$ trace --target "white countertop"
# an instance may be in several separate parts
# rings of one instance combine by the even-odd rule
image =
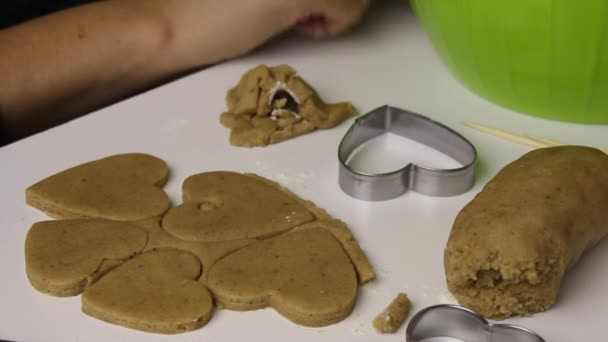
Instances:
[[[444,246],[455,215],[501,167],[527,152],[528,148],[503,141],[468,129],[460,123],[469,120],[517,132],[526,132],[574,143],[608,147],[608,126],[594,126],[549,121],[520,114],[498,107],[472,94],[459,84],[439,61],[418,23],[403,1],[389,1],[376,6],[365,23],[346,37],[330,41],[317,41],[291,36],[278,40],[246,57],[207,69],[79,119],[0,149],[0,269],[3,275],[0,287],[0,339],[27,341],[238,341],[311,341],[404,341],[405,325],[397,334],[382,336],[373,331],[371,321],[400,290],[408,293],[414,304],[414,311],[436,304],[453,302],[446,289],[442,258]],[[377,271],[378,279],[361,290],[355,310],[349,318],[336,325],[315,329],[296,326],[269,309],[252,312],[216,311],[208,325],[195,332],[173,336],[147,334],[103,323],[80,313],[80,297],[54,298],[37,293],[29,284],[25,274],[23,246],[27,230],[35,222],[49,218],[25,204],[24,190],[30,185],[54,173],[84,162],[124,152],[145,152],[164,159],[171,168],[171,177],[166,189],[174,203],[179,203],[181,184],[188,175],[213,170],[229,170],[254,172],[280,182],[304,198],[312,200],[349,224]],[[433,198],[411,193],[389,202],[369,203],[351,199],[340,190],[337,183],[337,146],[352,120],[332,130],[320,131],[270,147],[250,149],[232,147],[228,143],[228,131],[219,124],[219,114],[225,109],[224,96],[227,89],[235,84],[243,72],[260,63],[270,64],[289,63],[329,101],[351,100],[363,113],[386,103],[412,110],[433,118],[460,132],[476,145],[480,157],[476,185],[468,194],[451,198]],[[603,341],[608,307],[608,241],[603,241],[566,276],[557,304],[548,312],[525,318],[507,320],[537,331],[549,342]]]

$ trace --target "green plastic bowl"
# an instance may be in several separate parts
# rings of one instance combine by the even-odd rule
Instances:
[[[455,76],[470,89],[480,95],[498,104],[528,114],[558,120],[591,123],[608,123],[608,0],[412,0],[414,9],[442,59]]]

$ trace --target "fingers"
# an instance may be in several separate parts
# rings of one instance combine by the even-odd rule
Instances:
[[[312,15],[309,17],[299,21],[295,27],[298,32],[305,34],[312,37],[319,38],[330,36],[330,31],[328,21],[326,17],[322,15]]]
[[[305,34],[315,37],[330,37],[338,35],[346,31],[359,21],[367,9],[369,2],[368,0],[318,0],[314,1],[308,0],[305,7],[296,24],[296,30]]]

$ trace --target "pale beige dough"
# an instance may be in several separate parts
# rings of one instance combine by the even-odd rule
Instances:
[[[586,147],[567,146],[535,150],[505,167],[485,187],[458,215],[453,226],[445,251],[445,269],[448,286],[460,303],[490,318],[501,319],[516,315],[528,315],[549,309],[556,301],[562,279],[566,271],[574,265],[584,252],[592,247],[608,233],[608,156],[600,151]]]
[[[291,66],[281,65],[271,67],[260,65],[245,73],[237,85],[228,91],[226,98],[228,110],[221,115],[220,120],[224,126],[231,129],[230,141],[231,145],[247,147],[264,146],[280,142],[315,130],[319,128],[325,129],[334,127],[350,117],[357,115],[357,111],[350,102],[331,104],[325,103],[314,89],[303,80]]]
[[[139,253],[143,250],[147,242],[147,233],[142,229],[129,223],[112,221],[101,219],[79,219],[75,220],[48,221],[36,223],[29,230],[26,238],[25,249],[26,271],[30,282],[38,291],[55,296],[70,296],[77,295],[110,270]]]
[[[39,182],[26,189],[26,201],[29,205],[42,211],[55,218],[68,219],[93,217],[124,221],[140,220],[161,215],[169,208],[169,201],[167,196],[161,188],[166,183],[168,176],[168,169],[164,161],[152,156],[144,154],[131,153],[115,155],[83,164],[58,173]]]
[[[113,270],[93,285],[86,289],[82,296],[82,310],[87,314],[101,320],[133,329],[157,333],[174,334],[198,329],[208,322],[213,312],[213,300],[207,288],[197,280],[201,273],[201,265],[198,259],[190,253],[174,249],[158,249],[144,253]]]

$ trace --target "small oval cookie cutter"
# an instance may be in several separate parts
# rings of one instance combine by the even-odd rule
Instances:
[[[426,308],[417,313],[409,322],[406,331],[406,342],[418,342],[432,338],[447,337],[456,339],[466,342],[546,342],[541,336],[526,328],[514,325],[506,324],[494,324],[490,323],[480,315],[473,311],[458,305],[446,304],[442,304]]]
[[[458,133],[440,123],[419,114],[386,105],[376,109],[358,118],[341,141],[338,152],[338,157],[340,162],[339,183],[344,192],[355,198],[368,201],[382,201],[397,198],[409,189],[425,195],[443,197],[459,195],[468,191],[474,185],[474,167],[477,157],[476,149],[468,140]],[[385,133],[393,133],[414,140],[437,150],[451,157],[464,166],[453,169],[441,169],[425,167],[409,163],[399,170],[387,173],[375,174],[358,171],[350,167],[347,163],[348,159],[358,147],[370,140]]]

